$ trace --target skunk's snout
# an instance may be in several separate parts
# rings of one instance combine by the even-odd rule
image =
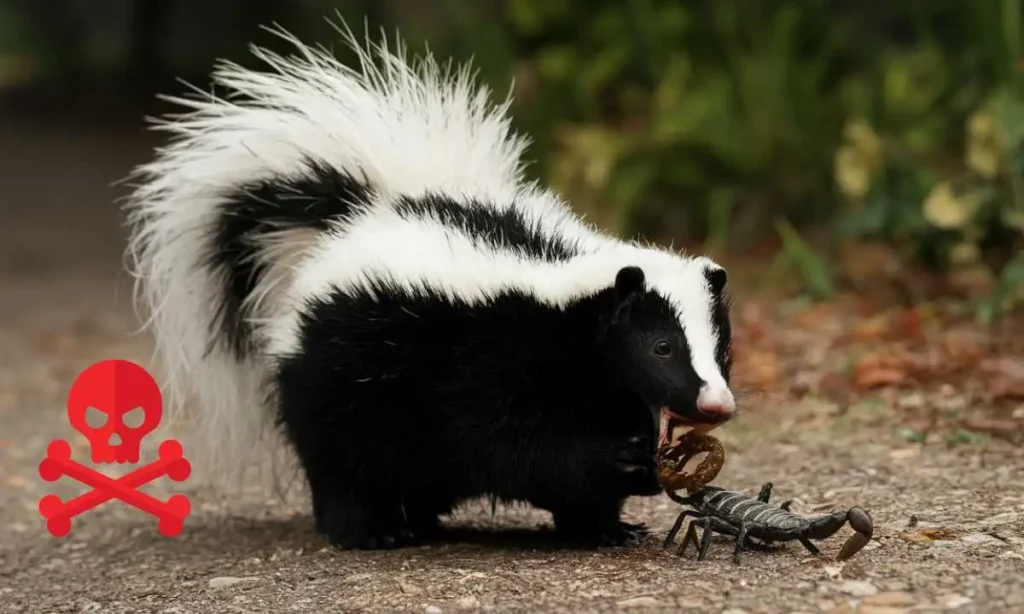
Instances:
[[[734,397],[731,392],[727,388],[713,389],[706,386],[700,390],[696,403],[697,411],[715,423],[724,423],[731,419],[735,413],[736,406]]]

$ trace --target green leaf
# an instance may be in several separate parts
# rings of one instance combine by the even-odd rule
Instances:
[[[622,161],[614,169],[609,188],[609,198],[621,207],[628,210],[636,207],[642,200],[658,177],[659,167],[646,158],[633,156]]]
[[[1011,292],[1019,289],[1024,288],[1024,256],[1019,256],[1005,266],[1002,272],[1000,280],[1000,285],[1004,291]]]
[[[800,272],[808,289],[816,298],[823,299],[831,298],[835,293],[835,286],[832,272],[824,259],[820,256],[802,239],[794,228],[786,220],[778,220],[774,226],[782,241],[783,250],[789,260]]]

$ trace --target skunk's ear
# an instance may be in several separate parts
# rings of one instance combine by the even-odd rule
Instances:
[[[723,268],[710,268],[705,271],[705,275],[710,285],[712,293],[716,295],[721,294],[728,281],[728,276],[726,270]]]
[[[621,303],[628,301],[636,295],[643,292],[645,288],[645,275],[642,269],[636,266],[627,266],[620,269],[616,275],[615,284],[615,290],[617,299]]]
[[[616,275],[613,288],[614,298],[611,310],[603,313],[600,319],[601,323],[601,337],[615,324],[628,322],[630,311],[630,307],[634,299],[645,290],[645,275],[642,269],[636,266],[627,266],[620,269]]]

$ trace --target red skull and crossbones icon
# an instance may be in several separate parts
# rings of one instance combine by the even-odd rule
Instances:
[[[144,368],[127,360],[106,360],[94,364],[81,372],[73,384],[68,398],[67,411],[70,425],[88,439],[92,462],[97,463],[138,463],[141,441],[159,425],[163,410],[161,393],[156,382]],[[54,536],[65,536],[70,530],[72,518],[115,497],[158,518],[160,533],[168,537],[178,535],[191,508],[187,497],[175,494],[165,503],[137,489],[163,476],[179,482],[187,479],[192,469],[179,442],[170,438],[160,445],[158,459],[115,480],[72,459],[70,445],[65,440],[53,440],[47,450],[47,455],[39,465],[40,476],[50,483],[65,475],[94,489],[64,503],[54,494],[44,496],[39,503],[39,511],[47,521],[47,530]],[[142,412],[142,424],[131,426],[126,421],[126,416]],[[87,415],[90,409],[104,420],[100,425],[89,425]]]

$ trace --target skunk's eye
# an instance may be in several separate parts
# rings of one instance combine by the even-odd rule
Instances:
[[[656,342],[653,348],[653,352],[656,356],[664,358],[670,356],[672,350],[671,345],[666,341],[663,340]]]

